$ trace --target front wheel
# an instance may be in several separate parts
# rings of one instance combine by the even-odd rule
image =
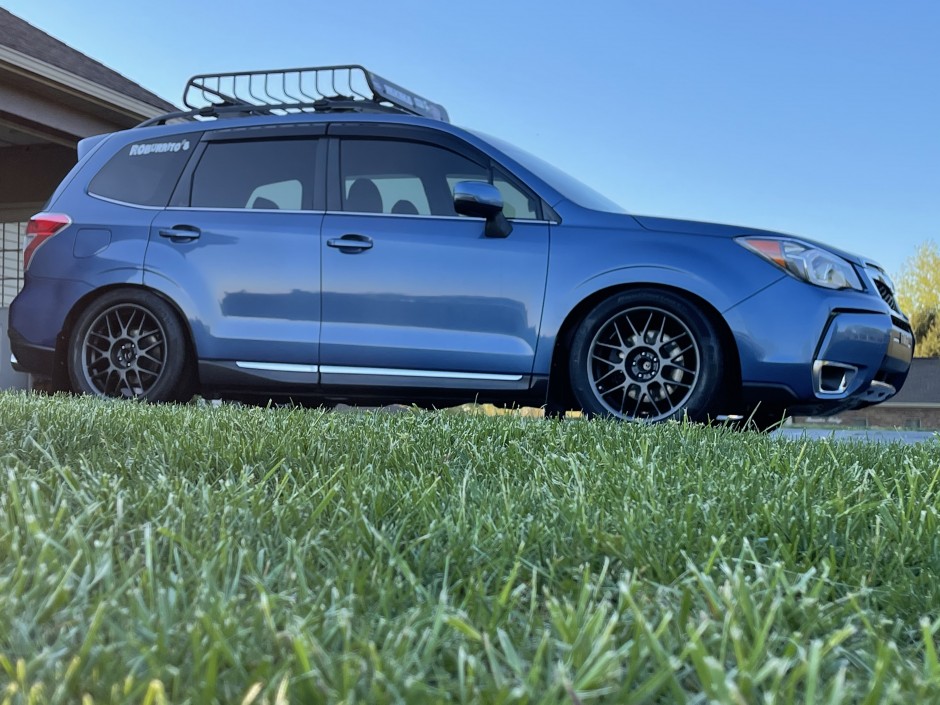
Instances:
[[[168,304],[155,295],[140,290],[122,290],[107,293],[91,304],[79,317],[69,341],[69,377],[74,391],[103,397],[140,398],[152,401],[172,401],[182,398],[187,358],[184,332],[175,313]]]
[[[586,414],[606,416],[627,420],[662,421],[687,415],[692,421],[706,421],[719,407],[723,382],[721,342],[713,324],[693,303],[671,292],[652,290],[634,290],[615,295],[604,301],[588,314],[577,329],[572,342],[569,372],[572,391]]]

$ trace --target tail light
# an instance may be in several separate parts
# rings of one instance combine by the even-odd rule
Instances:
[[[71,219],[66,214],[52,213],[39,213],[31,218],[27,226],[25,240],[25,244],[23,256],[23,267],[25,272],[28,267],[33,256],[37,250],[45,241],[72,223]]]

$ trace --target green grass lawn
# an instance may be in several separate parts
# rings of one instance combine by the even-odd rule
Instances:
[[[149,405],[3,393],[0,404],[0,703],[684,703],[940,703],[937,633],[940,628],[940,444],[913,446],[797,441],[675,424],[656,426],[441,412],[339,414],[315,410]]]

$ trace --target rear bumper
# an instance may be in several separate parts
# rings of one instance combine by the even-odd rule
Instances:
[[[54,348],[41,346],[30,343],[11,326],[8,331],[10,341],[11,357],[11,365],[15,371],[46,377],[52,377],[55,369],[56,356]]]

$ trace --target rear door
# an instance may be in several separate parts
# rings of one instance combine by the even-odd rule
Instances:
[[[180,304],[189,320],[200,362],[212,361],[230,370],[297,383],[316,384],[320,320],[320,255],[319,238],[325,195],[322,180],[316,177],[326,169],[322,125],[231,129],[207,133],[181,179],[168,208],[153,220],[145,263],[144,284],[164,292]]]
[[[485,237],[483,219],[458,216],[453,209],[452,185],[463,180],[493,181],[494,169],[488,158],[452,140],[442,145],[438,132],[384,128],[374,125],[331,127],[339,136],[331,141],[330,202],[322,233],[323,315],[320,360],[323,385],[430,386],[444,388],[515,388],[527,386],[532,371],[547,272],[549,228],[534,206],[528,213],[515,214],[512,233],[505,239]],[[513,190],[503,178],[500,189]]]

